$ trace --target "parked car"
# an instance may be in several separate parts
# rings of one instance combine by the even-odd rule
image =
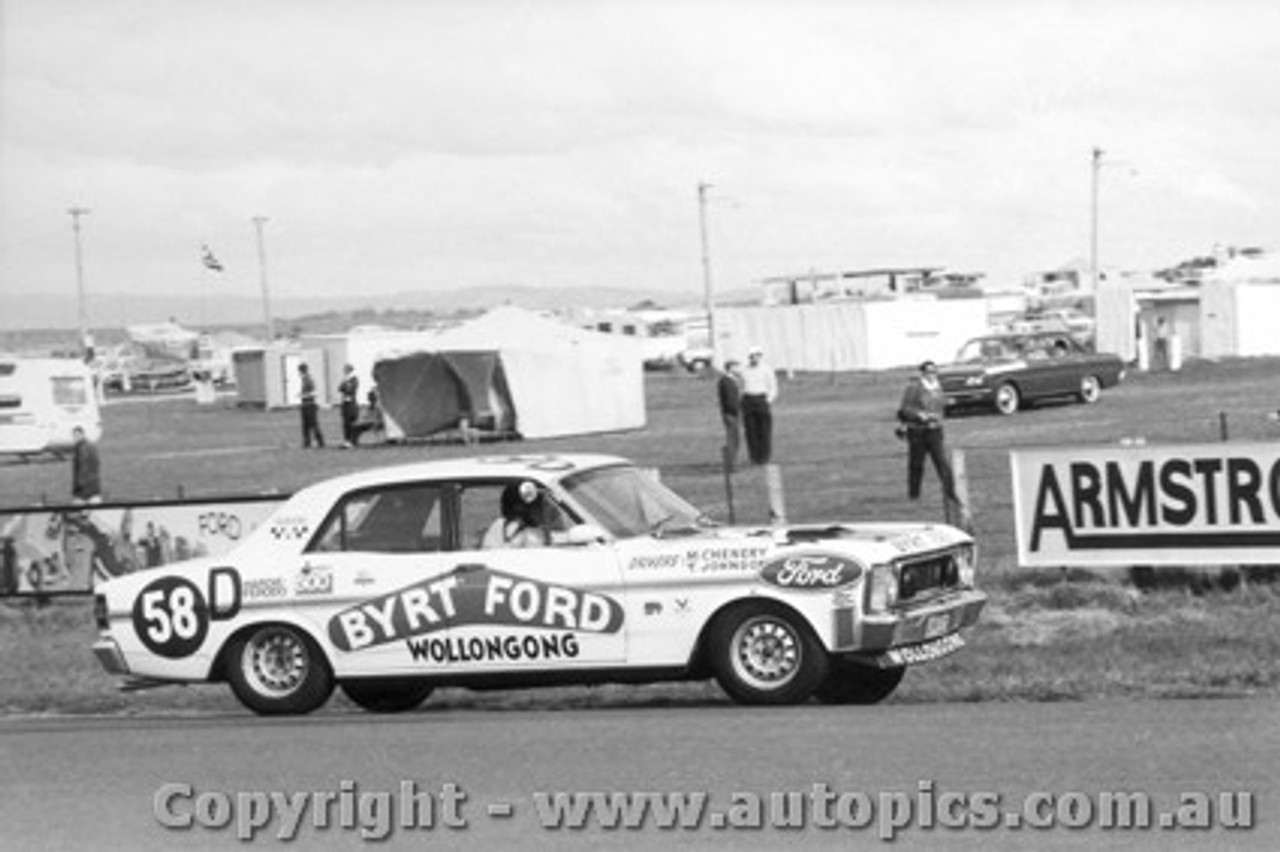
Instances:
[[[961,629],[975,623],[987,597],[974,587],[975,544],[967,534],[951,526],[920,523],[840,523],[759,527],[720,527],[645,471],[620,458],[580,454],[444,460],[351,474],[319,483],[295,494],[230,554],[140,572],[104,582],[96,588],[95,613],[101,634],[93,650],[106,669],[135,687],[181,682],[225,681],[244,705],[261,714],[303,714],[323,705],[337,685],[358,706],[390,713],[415,708],[438,686],[525,687],[546,684],[650,681],[716,678],[730,697],[747,704],[799,703],[813,696],[832,703],[872,703],[892,694],[908,666],[940,658],[962,647]],[[491,533],[509,505],[533,506],[547,536],[530,547],[505,546]]]
[[[1004,415],[1014,414],[1023,404],[1042,399],[1075,397],[1086,403],[1096,403],[1102,389],[1116,386],[1125,376],[1125,364],[1117,354],[1088,352],[1067,332],[994,333],[970,340],[957,353],[955,362],[940,368],[939,377],[950,406],[991,406]]]

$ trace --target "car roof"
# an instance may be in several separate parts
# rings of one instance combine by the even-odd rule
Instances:
[[[531,453],[450,458],[379,467],[329,478],[302,489],[297,495],[305,494],[311,497],[321,497],[326,494],[339,494],[373,486],[390,485],[433,479],[459,480],[498,479],[522,477],[545,483],[553,482],[567,475],[589,469],[632,464],[629,460],[618,456],[582,453]]]

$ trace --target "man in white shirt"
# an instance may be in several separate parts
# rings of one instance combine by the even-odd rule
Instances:
[[[778,395],[777,381],[773,369],[764,362],[762,348],[753,345],[748,352],[747,365],[741,369],[742,401],[741,406],[743,426],[750,460],[754,464],[761,465],[769,463],[771,455],[772,435],[772,417],[771,408]]]

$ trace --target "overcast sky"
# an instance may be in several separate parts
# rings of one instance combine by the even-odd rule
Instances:
[[[713,183],[708,215],[715,286],[734,290],[775,274],[894,265],[929,265],[985,273],[990,284],[1010,283],[1089,255],[1091,148],[1104,148],[1100,201],[1102,264],[1136,269],[1170,265],[1223,244],[1280,246],[1280,5],[1270,0],[1142,2],[757,2],[294,0],[1,0],[3,100],[0,105],[0,290],[75,293],[71,206],[92,210],[82,221],[86,286],[97,292],[167,292],[209,285],[198,259],[206,242],[226,267],[216,286],[246,298],[257,294],[259,269],[252,217],[264,215],[268,274],[273,293],[287,296],[507,284],[648,286],[697,294],[703,289],[696,185]]]

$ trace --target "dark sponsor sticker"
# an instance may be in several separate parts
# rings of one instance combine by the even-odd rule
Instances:
[[[852,560],[829,554],[789,555],[769,561],[761,570],[761,577],[764,582],[780,588],[803,591],[825,591],[849,584],[859,579],[863,573],[863,567]]]
[[[431,578],[342,610],[328,622],[329,639],[341,650],[352,651],[468,625],[506,626],[586,633],[616,633],[625,618],[620,604],[606,596],[496,571],[484,566],[461,566],[452,573]]]

